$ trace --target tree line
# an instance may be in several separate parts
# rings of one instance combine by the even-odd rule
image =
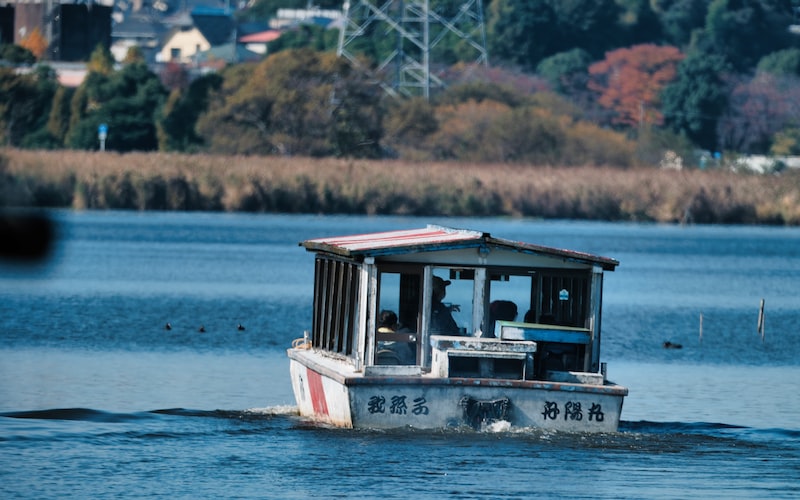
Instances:
[[[134,48],[121,65],[116,65],[107,47],[98,46],[88,62],[89,73],[77,89],[60,86],[52,69],[39,63],[26,73],[9,66],[0,67],[0,138],[4,145],[23,148],[92,150],[99,148],[98,125],[108,124],[107,149],[120,152],[139,151],[328,157],[387,158],[566,165],[614,165],[658,164],[668,149],[690,164],[697,149],[745,154],[800,155],[800,36],[789,28],[799,23],[800,0],[492,0],[485,2],[489,66],[471,64],[456,39],[435,46],[434,60],[447,62],[434,70],[449,85],[428,99],[388,97],[375,82],[375,65],[390,48],[378,33],[363,43],[364,66],[357,68],[335,55],[336,31],[305,25],[283,35],[261,62],[230,65],[215,73],[191,79],[185,68],[169,64],[155,72]],[[264,18],[280,7],[305,7],[306,1],[262,0],[236,13],[243,20]],[[36,60],[24,43],[0,48],[0,58],[16,63]],[[431,7],[444,17],[455,13],[462,2],[455,0],[431,0]],[[341,1],[322,2],[321,8],[341,8]]]

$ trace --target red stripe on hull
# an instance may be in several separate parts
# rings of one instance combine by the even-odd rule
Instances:
[[[322,379],[320,374],[310,369],[307,369],[307,377],[309,385],[310,394],[314,411],[317,414],[328,415],[328,409],[323,386]]]

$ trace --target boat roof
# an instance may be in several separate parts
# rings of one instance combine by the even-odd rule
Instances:
[[[319,238],[307,240],[299,243],[309,251],[332,254],[349,258],[382,256],[445,250],[486,247],[561,258],[579,262],[600,265],[605,270],[613,271],[619,262],[615,259],[572,250],[561,249],[493,237],[489,233],[464,229],[457,229],[434,225],[429,225],[424,228]]]

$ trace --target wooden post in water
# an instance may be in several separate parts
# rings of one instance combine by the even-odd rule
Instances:
[[[765,338],[764,315],[764,310],[765,300],[762,298],[760,302],[757,331],[761,338],[762,342],[763,342]]]
[[[702,343],[703,339],[703,315],[704,314],[700,313],[699,320],[699,342]]]

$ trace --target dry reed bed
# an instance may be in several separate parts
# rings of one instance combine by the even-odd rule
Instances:
[[[744,175],[726,171],[627,169],[584,167],[540,167],[504,164],[420,163],[387,161],[136,153],[126,154],[68,151],[49,152],[6,149],[0,152],[0,205],[66,207],[77,209],[190,210],[271,212],[492,216],[514,216],[608,220],[638,220],[667,222],[800,224],[800,171],[776,176]]]

